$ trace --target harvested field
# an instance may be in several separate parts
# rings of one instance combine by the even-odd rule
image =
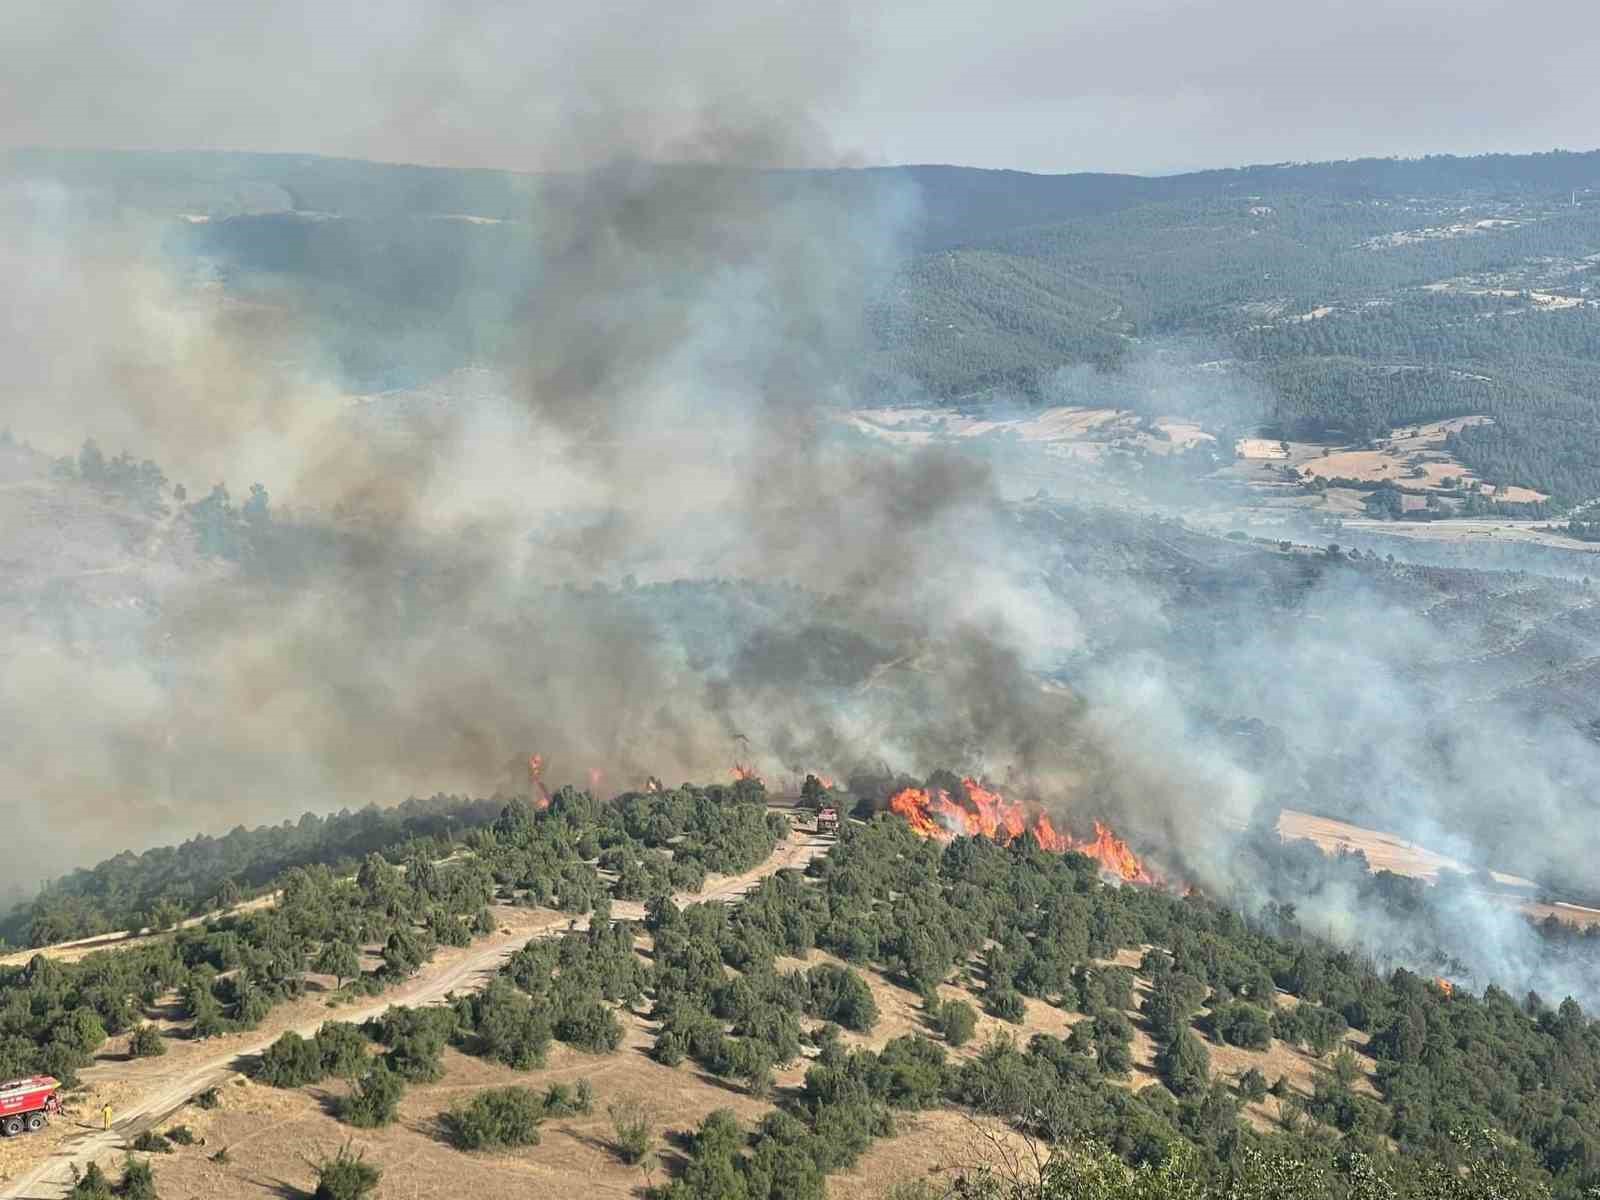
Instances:
[[[1238,457],[1253,460],[1288,460],[1291,452],[1278,441],[1264,438],[1242,438],[1236,443],[1235,452]]]
[[[1462,862],[1391,834],[1374,831],[1329,818],[1286,810],[1281,813],[1277,831],[1285,838],[1303,838],[1313,841],[1326,853],[1334,854],[1361,851],[1373,871],[1386,870],[1436,883],[1442,869],[1470,875],[1474,870]],[[1600,909],[1567,902],[1535,899],[1540,886],[1534,881],[1516,875],[1490,870],[1487,875],[1495,888],[1479,892],[1487,900],[1515,908],[1533,920],[1555,919],[1585,928],[1600,924]]]
[[[1478,481],[1474,473],[1452,458],[1443,447],[1447,435],[1467,427],[1491,422],[1487,417],[1471,416],[1399,428],[1385,438],[1379,439],[1373,449],[1344,449],[1327,451],[1314,458],[1298,459],[1295,464],[1303,476],[1308,469],[1314,477],[1357,479],[1368,482],[1392,481],[1409,488],[1440,490]],[[1549,499],[1546,495],[1528,488],[1509,485],[1498,487],[1485,483],[1481,485],[1484,494],[1507,502],[1530,503]]]
[[[1486,491],[1497,500],[1513,503],[1534,503],[1549,499],[1547,495],[1525,487],[1514,486],[1496,487],[1486,484]]]
[[[1437,882],[1441,868],[1469,874],[1472,868],[1451,857],[1438,853],[1392,834],[1367,829],[1341,821],[1285,809],[1280,815],[1278,832],[1287,839],[1310,839],[1327,853],[1362,851],[1373,871],[1383,870]],[[1500,872],[1490,872],[1493,882],[1507,887],[1532,889],[1536,887],[1533,881]]]
[[[1538,921],[1551,917],[1586,928],[1595,925],[1600,925],[1600,909],[1582,906],[1560,901],[1549,903],[1522,901],[1519,906],[1524,913]]]
[[[1426,507],[1433,492],[1442,495],[1444,517],[1461,507],[1460,490],[1475,484],[1483,497],[1522,504],[1548,500],[1548,495],[1512,484],[1493,485],[1482,481],[1444,449],[1448,434],[1492,420],[1484,416],[1470,416],[1396,428],[1370,445],[1336,446],[1325,443],[1287,442],[1258,437],[1238,439],[1235,443],[1235,461],[1216,472],[1216,480],[1244,488],[1251,505],[1274,509],[1316,510],[1358,521],[1366,516],[1370,491],[1334,486],[1316,492],[1302,491],[1300,484],[1318,477],[1328,481],[1343,479],[1372,484],[1390,482],[1418,495],[1405,494],[1401,507],[1410,513]],[[1447,521],[1380,522],[1384,527],[1416,536],[1449,537],[1451,528],[1468,522],[1458,517]]]

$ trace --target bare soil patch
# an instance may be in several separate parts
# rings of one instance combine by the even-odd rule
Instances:
[[[348,1138],[385,1172],[382,1195],[410,1199],[473,1196],[491,1200],[532,1195],[630,1197],[649,1181],[661,1182],[679,1154],[672,1143],[717,1108],[730,1108],[746,1123],[759,1119],[772,1105],[710,1079],[689,1063],[675,1069],[662,1066],[643,1053],[650,1041],[641,1018],[628,1017],[626,1043],[613,1055],[591,1056],[562,1047],[553,1048],[546,1068],[524,1073],[447,1050],[444,1073],[439,1082],[408,1088],[396,1124],[382,1130],[352,1130],[331,1115],[332,1105],[345,1090],[343,1083],[285,1092],[244,1082],[224,1088],[225,1104],[201,1123],[186,1112],[180,1119],[205,1138],[205,1145],[182,1149],[155,1162],[163,1200],[200,1200],[207,1197],[278,1198],[290,1187],[309,1195],[316,1183],[309,1160],[332,1152]],[[544,1121],[539,1145],[508,1152],[462,1153],[445,1138],[440,1115],[481,1088],[517,1085],[542,1091],[554,1082],[572,1083],[587,1077],[595,1089],[595,1110],[588,1115]],[[638,1097],[657,1113],[658,1146],[664,1158],[651,1176],[622,1162],[611,1147],[612,1131],[606,1105]],[[216,1164],[209,1156],[226,1147],[228,1163]]]

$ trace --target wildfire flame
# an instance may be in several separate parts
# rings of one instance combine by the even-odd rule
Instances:
[[[1455,985],[1450,981],[1442,977],[1435,977],[1432,981],[1435,987],[1439,989],[1447,999],[1452,996],[1455,990]]]
[[[736,762],[731,769],[733,777],[737,781],[751,780],[757,782],[761,782],[761,778],[753,767]]]
[[[663,785],[659,779],[652,775],[647,778],[646,789],[647,793],[658,793],[664,790]]]
[[[600,786],[603,780],[603,771],[599,768],[591,768],[588,771],[589,786],[591,791],[597,790]]]
[[[1074,851],[1089,857],[1125,881],[1152,884],[1156,881],[1124,841],[1102,822],[1094,821],[1094,839],[1077,840],[1055,828],[1047,814],[1040,812],[1030,818],[1024,806],[980,785],[974,778],[963,779],[963,803],[954,800],[942,789],[905,788],[890,798],[889,809],[904,819],[919,836],[947,841],[958,835],[983,836],[1006,845],[1026,835],[1032,837],[1042,849],[1057,853]]]
[[[548,809],[551,802],[550,794],[543,782],[542,777],[544,762],[542,755],[535,753],[529,756],[528,767],[530,786],[530,800],[534,808],[540,810]]]

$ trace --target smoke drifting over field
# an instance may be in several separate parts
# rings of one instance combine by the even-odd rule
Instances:
[[[474,301],[518,332],[494,353],[486,394],[444,407],[387,395],[352,405],[282,279],[245,297],[190,279],[162,248],[163,222],[89,201],[43,178],[12,181],[3,197],[7,303],[0,325],[9,425],[61,451],[86,434],[157,460],[197,498],[214,479],[265,482],[280,513],[262,551],[236,567],[195,554],[192,526],[169,515],[105,532],[115,559],[18,585],[26,615],[6,627],[0,713],[13,735],[0,780],[17,813],[5,867],[32,876],[154,840],[417,793],[522,786],[513,763],[538,748],[559,784],[598,766],[618,791],[645,778],[715,778],[738,756],[770,772],[946,766],[988,776],[1076,825],[1104,816],[1176,876],[1246,896],[1264,886],[1231,854],[1235,836],[1265,800],[1321,794],[1325,780],[1294,778],[1287,764],[1361,760],[1373,804],[1468,859],[1578,867],[1599,849],[1571,801],[1598,783],[1593,749],[1563,731],[1456,709],[1452,735],[1433,716],[1445,698],[1413,680],[1431,667],[1434,634],[1345,570],[1311,586],[1292,620],[1265,620],[1248,595],[1228,599],[1205,639],[1174,629],[1186,597],[1146,574],[1081,564],[1042,508],[1007,504],[988,460],[952,449],[892,450],[855,439],[829,418],[858,385],[866,304],[895,263],[918,199],[890,181],[865,194],[736,168],[842,159],[817,133],[819,109],[844,99],[859,42],[843,6],[761,10],[728,4],[667,11],[639,4],[561,30],[542,75],[469,84],[532,105],[527,163],[608,165],[541,186],[526,212],[533,249],[520,286],[488,288]],[[1538,954],[1514,918],[1481,904],[1470,913],[1481,970],[1530,979]],[[1287,732],[1295,757],[1250,764],[1208,718],[1260,714]],[[381,121],[443,104],[471,71],[431,79],[394,71]],[[1322,928],[1370,937],[1378,927],[1337,892],[1304,906]],[[1412,930],[1396,927],[1383,944],[1403,953]]]

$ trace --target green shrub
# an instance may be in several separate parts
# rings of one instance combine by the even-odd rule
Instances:
[[[640,1164],[650,1154],[654,1143],[653,1122],[650,1112],[636,1099],[624,1099],[608,1106],[607,1112],[610,1117],[614,1135],[613,1146],[619,1158],[629,1165]]]
[[[592,1111],[593,1099],[592,1085],[585,1077],[572,1086],[562,1083],[552,1083],[545,1093],[542,1104],[545,1114],[554,1117],[562,1117],[587,1114]]]
[[[431,954],[429,942],[410,927],[395,930],[389,935],[382,952],[383,972],[393,978],[406,978],[413,974]]]
[[[1248,1102],[1260,1102],[1268,1093],[1268,1084],[1264,1075],[1259,1069],[1252,1067],[1241,1075],[1238,1082],[1240,1095]]]
[[[136,1058],[163,1056],[168,1051],[165,1040],[153,1025],[141,1024],[132,1033],[129,1043],[129,1053]]]
[[[997,1018],[1013,1023],[1021,1023],[1026,1017],[1026,1007],[1023,997],[1014,988],[1003,987],[989,992],[986,997],[987,1005],[990,1013]]]
[[[1266,1012],[1245,1002],[1219,1006],[1207,1019],[1206,1024],[1209,1031],[1224,1043],[1248,1049],[1266,1050],[1271,1044],[1271,1026]]]
[[[442,1073],[441,1054],[446,1044],[460,1032],[461,1015],[452,1007],[417,1008],[391,1007],[380,1017],[366,1023],[363,1028],[368,1036],[388,1046],[387,1062],[390,1069],[409,1082],[432,1082]]]
[[[895,1107],[906,1108],[928,1108],[938,1103],[944,1085],[945,1049],[940,1045],[924,1037],[907,1035],[895,1038],[886,1045],[869,1077],[873,1092]]]
[[[332,1159],[325,1158],[315,1167],[319,1181],[312,1200],[362,1200],[376,1190],[382,1176],[380,1168],[364,1162],[364,1151],[359,1155],[353,1154],[347,1142]]]
[[[555,1024],[554,1035],[557,1039],[575,1048],[594,1053],[611,1053],[620,1045],[623,1035],[621,1026],[611,1009],[598,1001],[587,1001],[576,1005]]]
[[[530,1088],[512,1086],[482,1091],[444,1116],[444,1124],[453,1143],[463,1150],[477,1150],[534,1145],[539,1142],[538,1125],[545,1115],[541,1098]]]
[[[862,977],[852,970],[825,963],[811,969],[802,976],[798,973],[788,978],[801,984],[804,1011],[810,1015],[858,1032],[869,1032],[878,1020],[878,1010],[869,986]]]
[[[392,1123],[397,1113],[398,1105],[404,1091],[404,1080],[380,1060],[372,1066],[353,1086],[351,1094],[340,1103],[339,1112],[342,1119],[357,1128],[378,1128]]]
[[[314,1041],[309,1041],[289,1030],[263,1052],[255,1074],[258,1079],[272,1086],[283,1088],[299,1088],[325,1078],[320,1051]]]
[[[97,1163],[90,1161],[82,1176],[77,1179],[69,1194],[69,1200],[109,1200],[113,1195],[110,1183]]]
[[[933,1024],[951,1046],[958,1047],[969,1042],[976,1029],[977,1013],[971,1005],[961,1000],[951,1000],[938,1005],[934,1011]]]
[[[122,1181],[116,1189],[116,1194],[129,1200],[158,1200],[153,1173],[148,1161],[134,1159],[131,1155],[126,1159]]]
[[[1165,1044],[1157,1054],[1154,1065],[1169,1089],[1176,1095],[1182,1096],[1205,1089],[1209,1073],[1209,1054],[1197,1038],[1188,1029],[1180,1029],[1172,1039]]]
[[[466,1019],[470,1021],[478,1039],[478,1052],[519,1070],[529,1070],[543,1066],[552,1035],[549,1019],[543,1010],[535,1006],[527,995],[503,978],[495,978],[485,990],[469,1000],[463,1007]]]
[[[669,1030],[659,1035],[651,1052],[656,1061],[668,1067],[676,1067],[684,1061],[687,1055],[687,1050],[684,1037],[675,1031]]]
[[[139,1134],[131,1144],[133,1150],[148,1153],[170,1153],[172,1148],[168,1138],[152,1130],[147,1130]]]
[[[1349,1047],[1345,1046],[1340,1048],[1333,1058],[1330,1065],[1335,1078],[1342,1086],[1350,1087],[1362,1073],[1359,1061]]]
[[[188,1146],[195,1144],[197,1139],[192,1130],[186,1125],[179,1125],[168,1130],[165,1136],[172,1142],[179,1145]]]
[[[193,1097],[193,1103],[203,1110],[212,1110],[220,1106],[220,1093],[218,1088],[211,1087]]]
[[[369,1063],[368,1041],[357,1026],[346,1022],[327,1022],[318,1032],[314,1040],[324,1078],[330,1076],[345,1078],[358,1076]]]

